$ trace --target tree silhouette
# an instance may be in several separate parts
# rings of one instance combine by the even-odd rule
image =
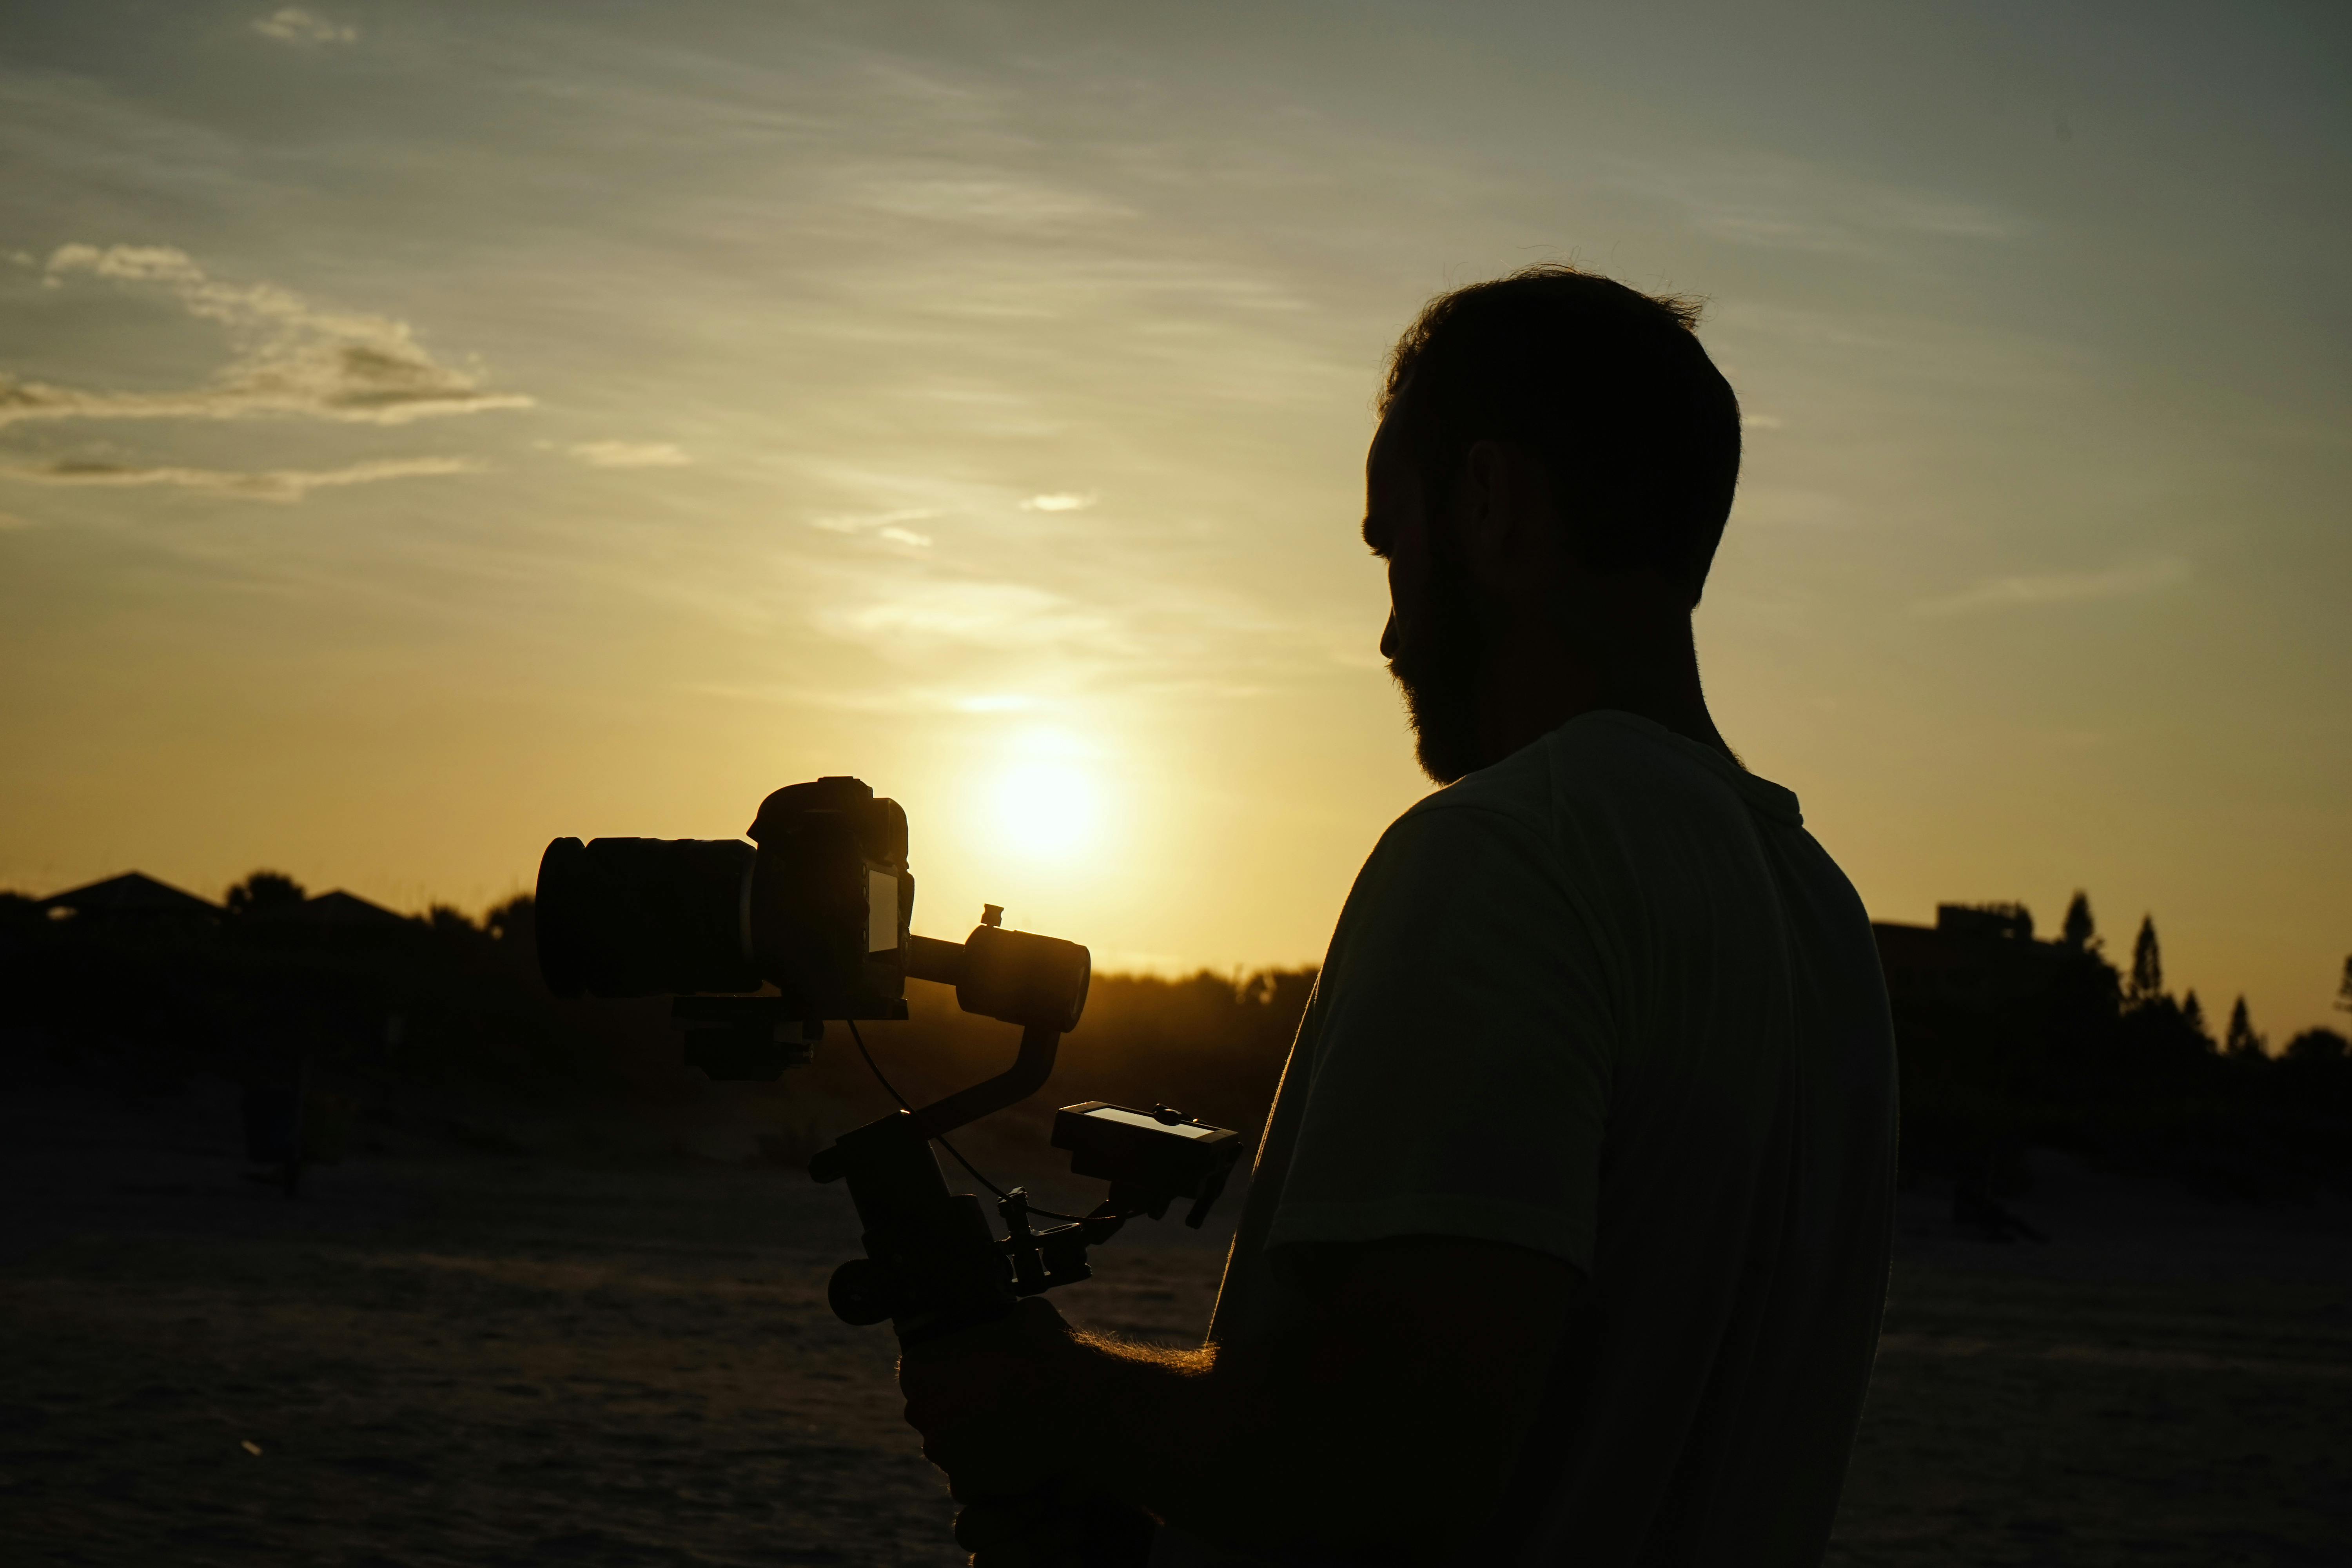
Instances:
[[[2347,955],[2345,961],[2344,968],[2335,1005],[2337,1009],[2352,1013],[2352,955]]]
[[[532,894],[521,892],[486,912],[481,927],[495,940],[500,942],[519,941],[528,945],[534,933],[534,899]]]
[[[2134,943],[2131,969],[2126,985],[2126,998],[2134,1005],[2144,1005],[2158,999],[2164,994],[2160,948],[2152,916],[2145,916]]]
[[[2224,1053],[2235,1057],[2265,1055],[2266,1039],[2252,1028],[2245,997],[2242,994],[2235,1002],[2229,1023],[2224,1043]]]
[[[2202,1009],[2201,1003],[2193,986],[2186,993],[2181,1006],[2181,1021],[2189,1031],[2210,1044],[2211,1037]]]
[[[2347,1058],[2347,1042],[2342,1035],[2327,1028],[2311,1028],[2298,1035],[2290,1041],[2283,1053],[2284,1058],[2300,1063],[2342,1062]]]
[[[2077,952],[2090,952],[2098,946],[2095,926],[2086,892],[2078,889],[2067,908],[2062,925],[2061,940],[2065,948]],[[2352,961],[2347,961],[2347,973],[2352,973]]]
[[[226,906],[231,916],[246,916],[271,910],[299,905],[305,900],[306,891],[302,885],[286,874],[269,870],[257,870],[229,889],[226,897]]]
[[[433,931],[441,935],[462,937],[476,934],[478,930],[471,920],[453,906],[436,903],[429,908],[425,921]]]

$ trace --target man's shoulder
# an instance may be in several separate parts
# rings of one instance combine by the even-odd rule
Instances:
[[[1597,814],[1613,820],[1626,812],[1706,798],[1723,805],[1738,802],[1779,815],[1795,816],[1795,799],[1779,786],[1745,774],[1729,759],[1632,713],[1604,710],[1579,715],[1509,756],[1422,799],[1400,819],[1400,825],[1433,813],[1468,812],[1503,819],[1549,838],[1565,824]]]

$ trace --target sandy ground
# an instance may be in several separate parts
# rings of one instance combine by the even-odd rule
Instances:
[[[1840,1564],[2352,1564],[2352,1219],[2341,1206],[2282,1210],[2200,1202],[2166,1184],[2121,1182],[2046,1153],[2036,1156],[2037,1187],[2014,1205],[2051,1235],[2048,1244],[1990,1244],[1955,1232],[1946,1194],[1907,1199],[1876,1370],[1830,1561]]]
[[[200,1086],[184,1099],[134,1107],[85,1094],[15,1097],[0,1110],[0,1562],[106,1564],[755,1563],[951,1564],[948,1500],[897,1416],[890,1334],[837,1323],[822,1302],[827,1272],[856,1246],[844,1195],[790,1171],[668,1158],[593,1163],[467,1152],[408,1134],[316,1175],[298,1202],[242,1180],[227,1091]],[[1957,1237],[1934,1194],[1908,1200],[1885,1342],[1831,1561],[1843,1564],[2352,1563],[2352,1233],[2340,1211],[2221,1208],[2045,1158],[2021,1209],[2053,1234],[2047,1246]],[[1133,1232],[1098,1253],[1100,1278],[1058,1297],[1074,1320],[1132,1333],[1189,1341],[1205,1326],[1223,1246],[1170,1225]]]

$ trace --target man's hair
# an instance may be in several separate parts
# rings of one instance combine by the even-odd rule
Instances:
[[[1740,420],[1736,397],[1695,336],[1701,301],[1672,296],[1651,296],[1569,266],[1551,263],[1457,289],[1432,300],[1396,344],[1377,406],[1384,416],[1411,381],[1412,435],[1433,508],[1442,505],[1475,442],[1488,438],[1527,448],[1544,464],[1577,555],[1594,570],[1653,567],[1698,597],[1730,510],[1740,458]]]

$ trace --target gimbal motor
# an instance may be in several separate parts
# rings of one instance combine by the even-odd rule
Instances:
[[[829,1292],[835,1313],[855,1324],[893,1321],[903,1342],[941,1333],[1003,1314],[1018,1298],[1089,1277],[1087,1251],[1138,1215],[1159,1218],[1178,1197],[1191,1200],[1186,1224],[1202,1224],[1241,1152],[1241,1136],[1161,1106],[1145,1110],[1090,1102],[1057,1110],[1051,1142],[1071,1152],[1073,1172],[1109,1182],[1108,1197],[1092,1213],[1036,1232],[1024,1192],[992,1188],[1007,1235],[997,1237],[975,1195],[950,1193],[929,1143],[1035,1092],[1050,1075],[1061,1035],[1077,1026],[1092,974],[1088,949],[1056,938],[1002,929],[993,905],[961,943],[910,934],[914,894],[905,812],[856,778],[827,777],[771,794],[742,840],[554,839],[542,857],[536,898],[539,961],[548,985],[559,997],[674,994],[673,1017],[686,1031],[685,1060],[715,1079],[771,1080],[808,1059],[827,1022],[905,1019],[908,978],[954,985],[961,1008],[1022,1027],[1018,1055],[1007,1071],[920,1109],[909,1107],[844,1135],[810,1163],[816,1181],[845,1181],[864,1226],[865,1257],[841,1265]]]

